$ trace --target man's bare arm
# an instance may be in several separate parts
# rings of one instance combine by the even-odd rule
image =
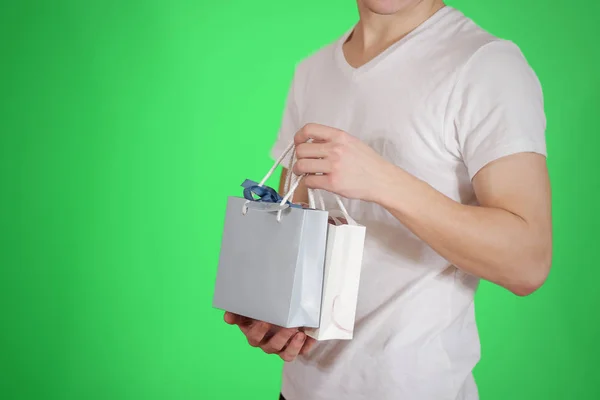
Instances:
[[[441,255],[465,271],[503,286],[518,295],[528,295],[541,286],[549,273],[552,247],[550,189],[545,157],[532,153],[523,153],[502,158],[483,168],[473,179],[474,190],[481,206],[468,206],[455,202],[421,181],[405,173],[399,175],[403,184],[393,185],[381,202],[392,214]]]
[[[474,177],[473,184],[480,206],[463,205],[449,198],[423,181],[385,160],[366,144],[342,131],[324,125],[306,125],[296,136],[298,160],[293,170],[297,174],[311,174],[304,181],[307,187],[322,189],[348,197],[376,203],[387,209],[402,223],[442,256],[462,270],[501,285],[518,295],[530,294],[542,285],[548,275],[551,259],[551,241],[550,188],[545,157],[536,153],[520,153],[500,158],[481,169]],[[318,143],[306,143],[308,138],[317,139]],[[324,175],[313,175],[320,172]]]

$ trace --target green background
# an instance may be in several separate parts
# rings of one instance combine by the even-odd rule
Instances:
[[[353,0],[252,1],[246,0],[19,1],[3,2],[0,9],[0,114],[1,228],[0,235],[0,399],[276,399],[281,361],[249,347],[237,330],[222,323],[222,314],[211,307],[226,195],[239,195],[243,178],[259,178],[271,164],[267,153],[278,129],[284,101],[295,63],[348,29],[358,18]],[[554,203],[555,254],[553,270],[546,286],[528,298],[519,298],[484,282],[477,296],[477,314],[482,340],[482,361],[475,371],[482,399],[600,399],[598,264],[600,187],[595,159],[600,143],[596,120],[600,106],[599,3],[585,1],[457,0],[449,2],[494,34],[517,42],[543,82],[548,120],[547,134]]]

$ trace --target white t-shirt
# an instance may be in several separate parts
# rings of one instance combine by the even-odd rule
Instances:
[[[350,32],[298,65],[289,95],[280,133],[271,155],[277,157],[305,123],[317,123],[341,129],[361,139],[386,159],[428,183],[443,194],[463,204],[477,204],[471,180],[482,167],[498,158],[520,152],[545,153],[545,119],[541,89],[536,76],[515,44],[491,36],[458,11],[447,5],[414,31],[362,67],[355,69],[346,62],[341,48]],[[355,200],[344,200],[349,212],[367,231],[354,337],[351,341],[319,342],[309,355],[284,366],[282,394],[289,400],[474,400],[479,397],[471,372],[481,356],[473,304],[478,278],[463,273],[440,256],[379,205]]]

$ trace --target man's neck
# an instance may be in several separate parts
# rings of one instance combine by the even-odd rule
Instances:
[[[364,7],[359,0],[358,4],[360,19],[348,40],[344,46],[344,50],[349,63],[357,67],[369,61],[394,43],[401,39],[428,19],[445,5],[442,0],[423,0],[414,5],[395,14],[387,15],[377,14]]]

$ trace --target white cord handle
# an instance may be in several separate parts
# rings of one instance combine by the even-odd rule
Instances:
[[[277,160],[275,162],[271,168],[265,176],[260,182],[258,186],[262,187],[271,176],[276,169],[291,150],[296,148],[295,147],[293,140],[287,147]],[[293,154],[291,158],[293,159]]]
[[[287,193],[292,183],[292,178],[294,175],[292,171],[293,169],[294,159],[296,154],[295,147],[290,158],[288,165],[288,172],[284,185],[284,193]]]
[[[292,183],[293,179],[292,178],[297,176],[293,172],[293,166],[296,160],[296,152],[294,147],[288,166],[288,171],[284,185],[283,193],[287,193],[284,200],[281,204],[283,205],[288,200],[293,202],[293,195],[298,186],[300,181],[305,175],[298,177],[297,180]],[[308,193],[309,199],[309,207],[315,209],[316,209],[314,195],[310,189]]]
[[[350,216],[340,197],[336,194],[332,193],[340,210],[344,217],[347,221],[349,225],[358,225],[358,223],[351,217]],[[320,204],[320,208],[321,210],[325,210],[325,205],[323,196],[320,190],[315,190],[317,196]]]
[[[275,162],[271,168],[259,183],[258,186],[262,187],[271,176],[289,152],[293,150],[290,160],[288,172],[284,186],[284,192],[286,193],[280,204],[282,206],[286,204],[292,197],[300,182],[304,177],[305,175],[300,176],[291,184],[293,172],[292,172],[295,155],[295,144],[293,140]],[[314,197],[309,193],[309,207],[315,208]],[[247,199],[242,208],[242,214],[246,214],[248,209],[247,205],[251,201]],[[283,210],[278,210],[277,220],[280,221]]]

